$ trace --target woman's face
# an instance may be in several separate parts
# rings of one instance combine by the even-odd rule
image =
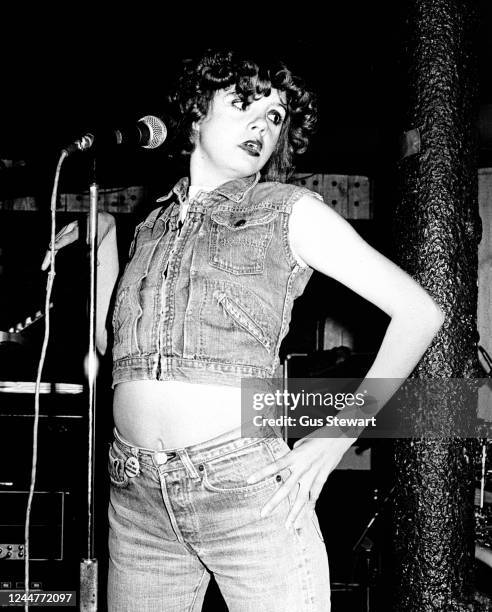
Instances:
[[[196,145],[191,157],[191,178],[193,183],[216,186],[230,180],[251,175],[261,170],[275,150],[286,115],[286,108],[284,94],[273,88],[268,98],[264,96],[254,101],[243,110],[242,102],[233,87],[223,90],[219,90],[211,101],[208,115],[195,125],[196,133]]]

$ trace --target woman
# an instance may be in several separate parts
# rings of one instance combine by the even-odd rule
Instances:
[[[293,300],[303,291],[313,268],[336,279],[385,311],[392,319],[367,378],[389,378],[386,399],[396,390],[396,380],[409,376],[443,322],[443,313],[427,293],[408,275],[364,242],[346,221],[310,191],[280,182],[292,169],[292,156],[304,150],[315,121],[314,98],[285,66],[262,63],[231,53],[209,53],[185,66],[173,98],[180,115],[179,133],[189,154],[189,176],[181,180],[136,230],[129,262],[119,282],[112,320],[114,325],[113,368],[115,437],[108,454],[111,481],[108,602],[110,610],[199,610],[212,572],[231,611],[330,610],[327,555],[313,507],[327,478],[354,439],[311,435],[298,440],[291,451],[271,427],[264,427],[256,437],[241,437],[241,379],[274,377],[280,344],[287,332]],[[98,286],[98,348],[104,353],[107,341],[104,323],[118,272],[114,220],[108,215],[100,215]],[[59,232],[56,249],[76,238],[77,228],[71,225]]]

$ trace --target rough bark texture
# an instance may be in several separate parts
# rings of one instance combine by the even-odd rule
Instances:
[[[481,231],[478,213],[475,124],[476,82],[473,42],[475,20],[473,0],[406,0],[405,57],[408,64],[407,130],[419,127],[422,137],[421,152],[400,162],[401,197],[394,214],[394,235],[397,263],[417,280],[436,300],[446,313],[445,325],[411,376],[418,378],[472,378],[481,376],[477,356],[477,254]],[[400,440],[395,443],[396,488],[394,506],[395,599],[392,607],[399,612],[472,610],[474,525],[473,512],[473,442],[444,437],[439,440],[420,439]],[[447,392],[444,385],[442,396],[435,403],[427,401],[418,405],[415,416],[429,422],[444,436],[452,436],[454,423],[469,416],[458,391]]]

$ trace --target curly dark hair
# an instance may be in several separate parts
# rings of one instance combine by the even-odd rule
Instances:
[[[168,110],[175,125],[174,147],[179,154],[189,156],[194,148],[194,141],[192,124],[208,114],[210,104],[216,92],[235,85],[237,94],[243,102],[244,108],[259,96],[269,96],[272,88],[286,94],[287,112],[276,149],[263,169],[262,180],[279,181],[286,180],[294,171],[294,156],[305,152],[311,135],[316,127],[317,117],[316,99],[313,93],[307,89],[303,81],[292,73],[282,61],[253,59],[237,51],[208,50],[197,59],[185,60],[181,74],[177,78],[173,92],[168,98]]]

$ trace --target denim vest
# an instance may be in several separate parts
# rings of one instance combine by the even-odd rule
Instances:
[[[187,198],[188,178],[181,179],[169,194],[157,201],[170,201],[169,206],[156,209],[136,228],[129,259],[118,286],[112,322],[114,333],[113,358],[113,387],[120,382],[145,379],[182,381],[240,386],[241,377],[272,378],[279,364],[279,347],[288,330],[293,302],[303,291],[313,270],[298,264],[288,244],[288,222],[293,203],[305,194],[318,195],[303,188],[281,183],[259,183],[257,175],[228,182],[210,192],[200,192],[190,203],[184,223],[179,230],[179,204]]]

